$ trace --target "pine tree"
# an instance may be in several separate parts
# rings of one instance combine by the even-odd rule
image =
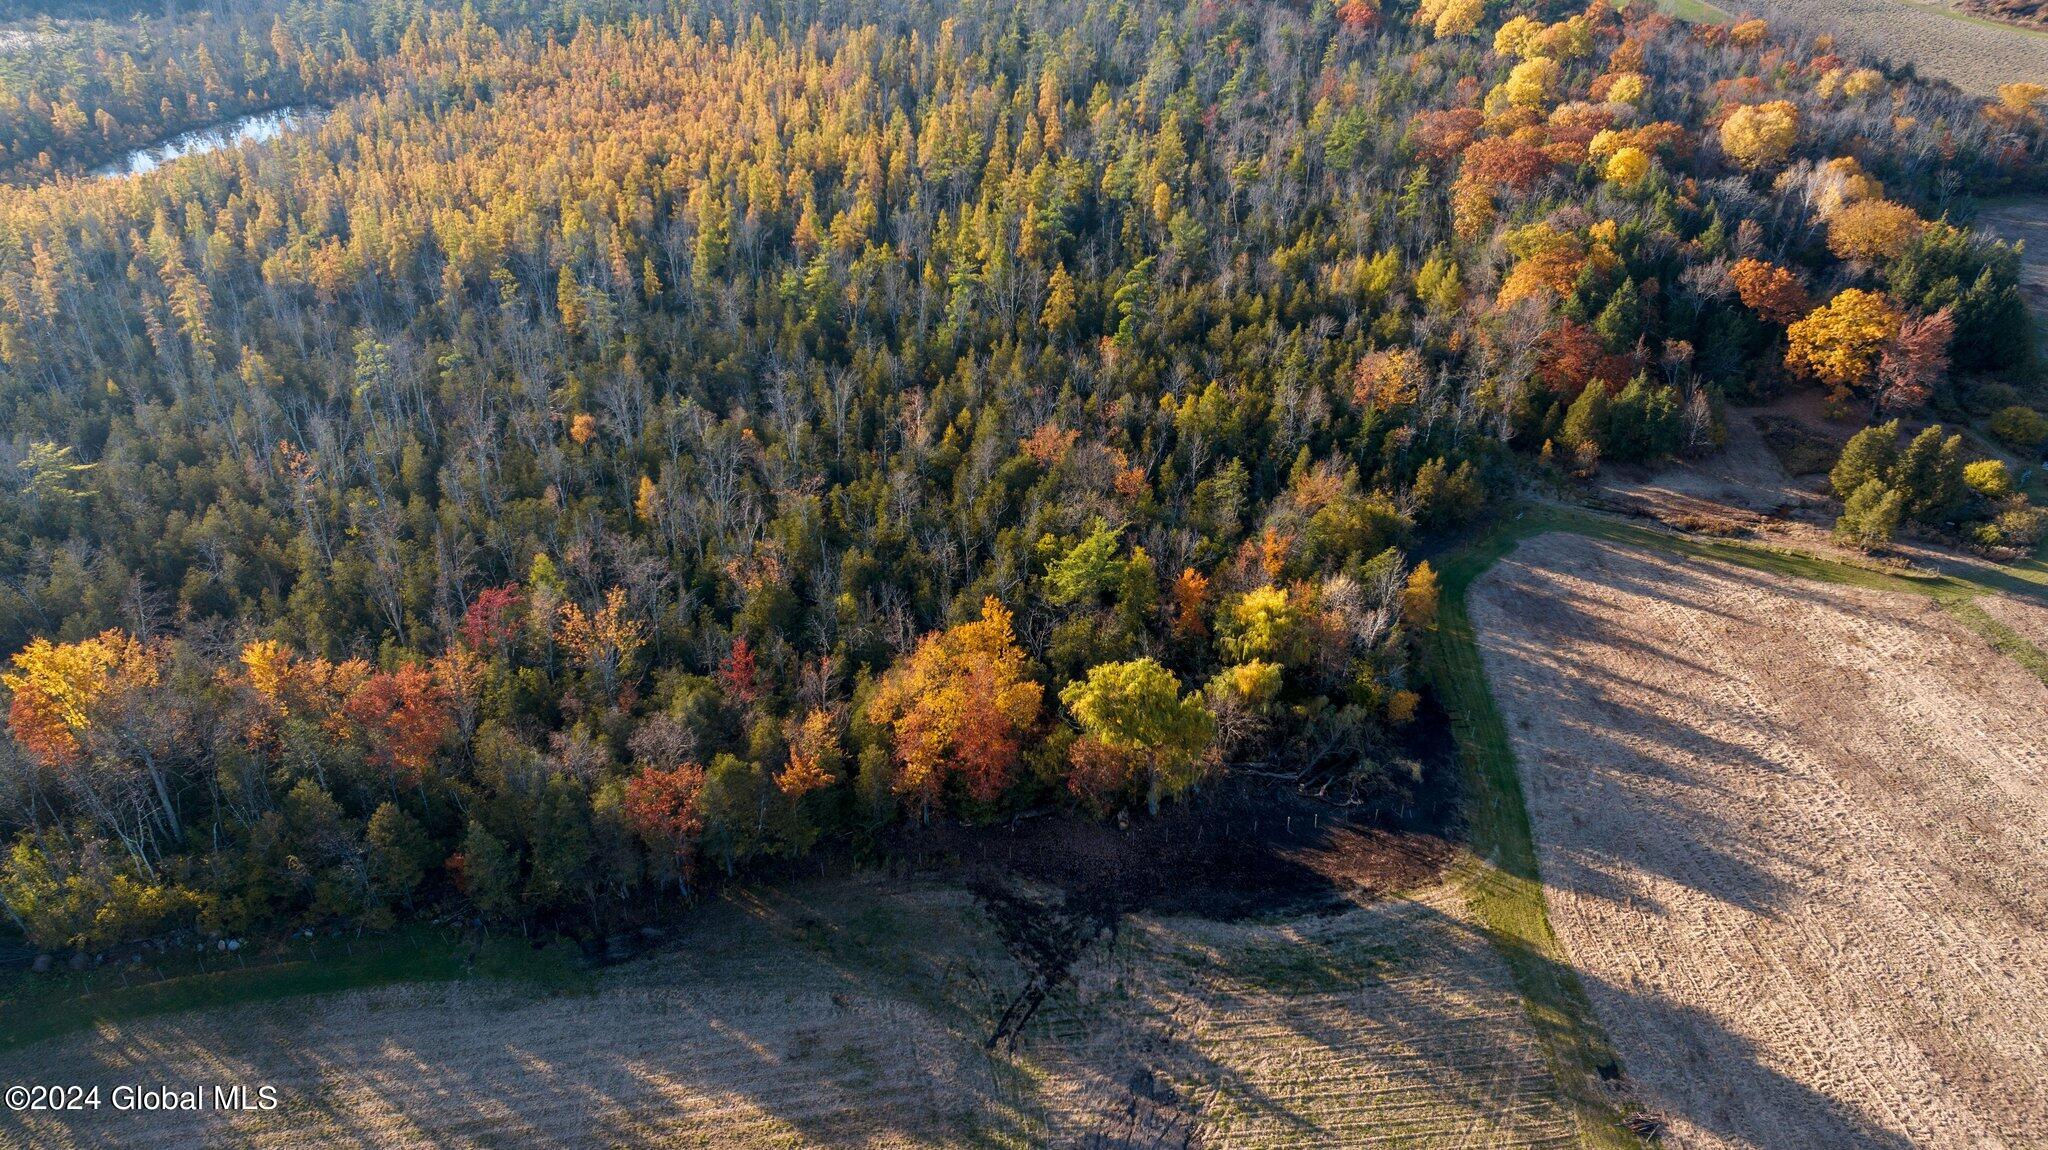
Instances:
[[[1838,498],[1847,499],[1873,480],[1887,480],[1898,462],[1897,442],[1900,426],[1897,419],[1867,427],[1852,436],[1830,473],[1830,483]]]
[[[365,833],[372,891],[384,900],[408,900],[423,879],[428,865],[431,846],[428,836],[419,821],[387,800],[379,806],[369,820]]]
[[[461,850],[454,860],[461,887],[478,911],[488,920],[504,921],[517,915],[520,909],[518,883],[520,867],[517,855],[479,822],[471,819],[461,842]]]
[[[1834,529],[1837,537],[1867,550],[1879,547],[1891,541],[1904,516],[1906,505],[1905,493],[1874,479],[1866,482],[1850,495]]]
[[[1598,450],[1602,448],[1607,425],[1610,403],[1606,383],[1596,379],[1587,382],[1583,390],[1568,408],[1558,438],[1567,446],[1575,451],[1583,451],[1588,448]]]

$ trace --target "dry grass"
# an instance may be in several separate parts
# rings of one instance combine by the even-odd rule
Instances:
[[[2048,653],[2048,605],[2008,596],[1984,596],[1975,601],[1977,607],[2041,652]]]
[[[1554,922],[1642,1104],[1670,1122],[1670,1142],[1687,1147],[1951,1147],[2037,1144],[2048,1117],[2048,913],[2040,899],[2048,873],[2048,688],[1923,597],[1798,581],[1561,534],[1530,539],[1474,586],[1469,606],[1522,769]]]
[[[590,995],[544,998],[478,984],[397,988],[147,1020],[48,1042],[0,1058],[0,1082],[248,1081],[279,1085],[288,1102],[278,1116],[88,1114],[32,1121],[0,1114],[0,1146],[484,1147],[489,1146],[1187,1146],[1549,1146],[1573,1140],[1506,969],[1445,887],[1332,915],[1243,923],[1135,916],[1091,948],[1012,1051],[986,1052],[983,1042],[1024,977],[973,900],[963,891],[875,879],[755,892],[698,915],[674,954],[613,969]]]

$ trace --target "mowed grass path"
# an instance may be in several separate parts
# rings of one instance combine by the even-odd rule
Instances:
[[[1650,1144],[1629,1129],[1626,1103],[1604,1084],[1617,1070],[1616,1056],[1550,923],[1526,801],[1506,726],[1492,698],[1465,600],[1472,583],[1525,539],[1549,532],[1569,532],[1629,546],[1810,580],[1926,596],[2048,683],[2048,656],[1991,617],[1973,602],[1981,594],[2016,594],[2048,603],[2036,558],[2020,568],[1931,576],[1897,573],[1773,547],[1694,538],[1578,509],[1544,505],[1515,510],[1485,534],[1437,560],[1442,596],[1437,629],[1428,640],[1424,671],[1448,711],[1463,770],[1470,851],[1456,872],[1475,915],[1509,965],[1560,1089],[1576,1113],[1585,1145],[1597,1148],[1643,1148]]]

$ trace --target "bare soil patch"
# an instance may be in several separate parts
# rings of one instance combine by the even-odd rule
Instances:
[[[1857,565],[1877,565],[1997,583],[2013,577],[1994,557],[1957,550],[1953,542],[1928,538],[1913,528],[1877,555],[1869,554],[1835,540],[1831,529],[1839,510],[1826,475],[1859,423],[1827,419],[1819,391],[1803,388],[1761,407],[1729,409],[1726,413],[1727,443],[1718,451],[1703,458],[1674,461],[1660,468],[1620,467],[1602,470],[1586,502],[1603,511],[1653,521],[1676,531],[1723,538],[1745,539]],[[1972,432],[1987,456],[2003,457],[2018,470],[2027,465]],[[1909,421],[1904,430],[1909,437],[1927,424]]]
[[[1668,1123],[1668,1142],[1685,1147],[1964,1147],[2038,1145],[2048,1120],[2048,784],[2048,688],[1924,598],[1812,584],[1624,549],[1572,535],[1530,539],[1473,586],[1470,610],[1525,781],[1553,923],[1615,1045],[1636,1097]]]
[[[1771,538],[1801,546],[1833,550],[1826,528],[1829,496],[1825,476],[1850,432],[1822,418],[1818,396],[1802,391],[1761,407],[1727,409],[1724,414],[1726,439],[1722,448],[1701,458],[1678,460],[1657,468],[1623,467],[1603,469],[1594,486],[1594,502],[1605,509],[1658,521],[1674,529],[1722,537]]]
[[[593,994],[545,998],[484,983],[398,988],[154,1019],[44,1043],[0,1058],[4,1082],[269,1082],[286,1098],[280,1113],[0,1115],[0,1146],[475,1147],[631,1146],[778,1147],[1076,1146],[1097,1147],[1566,1146],[1574,1135],[1505,967],[1449,886],[1330,913],[1230,922],[1144,913],[1123,917],[1083,947],[1009,1042],[989,1042],[1032,973],[989,903],[955,886],[870,877],[735,890],[688,922],[671,952],[604,970]],[[1009,891],[1026,918],[1059,906],[1058,893],[1026,887]]]

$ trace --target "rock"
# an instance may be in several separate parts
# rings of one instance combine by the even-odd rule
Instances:
[[[36,973],[47,973],[52,969],[53,960],[51,955],[46,953],[36,955],[32,963],[32,970]]]

